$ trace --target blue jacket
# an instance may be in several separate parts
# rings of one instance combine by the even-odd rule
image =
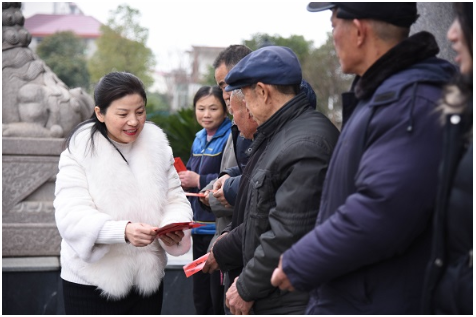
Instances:
[[[230,178],[226,180],[223,186],[223,190],[225,198],[229,203],[230,205],[234,206],[235,204],[240,182],[242,171],[246,165],[252,140],[247,139],[240,135],[236,140],[236,147],[237,151],[236,155],[237,161],[240,166],[236,166],[225,170],[220,173],[220,176],[227,174],[231,176]]]
[[[226,117],[215,134],[209,142],[207,142],[207,131],[203,129],[196,133],[196,137],[192,145],[191,154],[186,166],[188,170],[194,171],[200,175],[200,188],[205,187],[209,182],[217,177],[220,171],[220,165],[224,148],[230,133],[231,121]],[[192,230],[192,234],[215,234],[215,217],[213,213],[209,212],[202,208],[197,197],[189,197],[192,207],[195,221],[210,223],[205,227],[200,227]],[[190,192],[198,192],[199,188],[190,188]]]
[[[455,69],[450,63],[434,57],[439,51],[432,34],[421,32],[404,41],[385,54],[360,78],[356,78],[352,92],[344,95],[344,125],[327,173],[316,227],[283,255],[283,268],[295,289],[311,291],[307,314],[419,314],[425,267],[429,258],[431,221],[436,195],[437,171],[441,153],[441,129],[435,109],[441,94],[441,88],[451,77]]]

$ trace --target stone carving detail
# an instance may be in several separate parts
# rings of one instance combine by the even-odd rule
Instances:
[[[2,208],[4,212],[8,211],[14,206],[46,182],[53,176],[57,174],[58,170],[57,164],[59,158],[55,157],[32,157],[8,156],[2,158],[2,182],[4,185],[2,189]]]
[[[54,209],[53,202],[45,201],[24,201],[14,206],[11,210],[2,213],[2,223],[55,223]]]
[[[93,112],[94,104],[93,99],[80,88],[69,89],[33,51],[27,47],[31,40],[31,35],[23,28],[24,20],[21,10],[21,3],[2,2],[2,27],[3,31],[2,52],[2,137],[22,137],[59,138],[67,136],[72,129],[79,123],[89,118]]]
[[[2,256],[55,256],[59,255],[61,240],[58,231],[54,223],[40,223],[36,224],[2,224],[2,235],[10,238],[2,240]]]

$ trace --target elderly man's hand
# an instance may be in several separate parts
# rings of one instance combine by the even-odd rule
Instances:
[[[240,277],[237,277],[226,293],[226,305],[230,310],[231,313],[235,315],[248,315],[251,308],[253,307],[254,301],[250,301],[248,302],[243,300],[239,294],[236,287],[236,283]]]
[[[213,251],[212,249],[209,253],[209,255],[202,269],[203,272],[206,273],[210,273],[210,274],[219,269],[219,267],[218,263],[217,263],[213,253]]]
[[[282,255],[281,255],[278,266],[274,271],[271,278],[271,283],[273,286],[278,287],[282,290],[293,291],[295,290],[290,281],[285,273],[282,268]]]
[[[230,175],[226,174],[224,174],[224,175],[217,179],[217,180],[213,185],[213,189],[215,192],[223,187],[226,180],[226,179],[230,178]]]
[[[212,273],[217,270],[219,269],[219,264],[217,263],[213,253],[213,248],[218,241],[224,237],[227,233],[228,232],[225,232],[217,238],[211,248],[210,253],[204,266],[201,270],[205,273]]]
[[[213,195],[225,208],[230,208],[232,207],[228,202],[225,197],[224,193],[223,188],[220,188],[220,189],[214,192]]]
[[[209,200],[209,196],[212,192],[210,190],[206,190],[202,193],[206,196],[202,197],[199,197],[200,202],[207,206],[210,206]]]

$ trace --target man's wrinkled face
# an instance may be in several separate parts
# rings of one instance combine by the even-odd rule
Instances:
[[[246,102],[246,106],[253,118],[257,123],[259,125],[263,124],[269,117],[269,110],[263,102],[262,98],[257,95],[256,90],[257,86],[255,85],[243,87],[242,86],[241,91],[244,96],[245,102]]]
[[[246,103],[242,94],[240,90],[234,90],[231,95],[230,100],[230,107],[232,111],[234,121],[243,136],[247,139],[252,139],[254,134],[257,128],[257,124],[250,114],[246,106]]]
[[[354,42],[353,38],[354,34],[352,26],[352,21],[343,19],[337,18],[337,9],[334,9],[331,19],[333,40],[335,48],[343,73],[350,74],[354,74],[355,65],[356,59],[356,49],[352,46]]]

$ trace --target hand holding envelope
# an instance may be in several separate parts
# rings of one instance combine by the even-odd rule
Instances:
[[[180,222],[178,223],[172,223],[157,229],[156,230],[158,236],[164,235],[170,232],[179,231],[181,231],[198,227],[203,226],[205,225],[193,222]]]
[[[154,229],[156,233],[156,238],[160,239],[166,246],[178,245],[184,236],[183,230],[186,230],[202,226],[205,224],[201,224],[192,222],[182,222],[178,223],[172,223],[162,227]]]
[[[209,255],[209,253],[206,253],[206,254],[190,263],[184,266],[183,269],[187,278],[196,273],[202,270],[203,266],[204,266],[207,259]]]

